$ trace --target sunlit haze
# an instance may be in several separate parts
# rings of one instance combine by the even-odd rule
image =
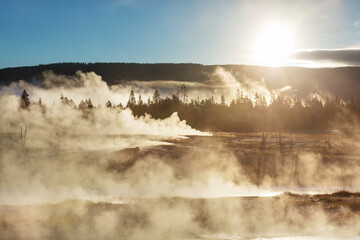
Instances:
[[[280,65],[286,63],[288,56],[293,49],[294,44],[293,41],[294,38],[293,35],[287,27],[278,23],[274,23],[264,28],[260,33],[259,31],[256,43],[253,49],[253,59],[261,65]]]

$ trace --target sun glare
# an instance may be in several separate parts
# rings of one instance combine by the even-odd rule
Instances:
[[[259,33],[258,38],[255,45],[253,49],[253,57],[255,61],[261,64],[272,65],[276,65],[283,64],[286,59],[288,54],[290,53],[293,48],[293,39],[291,34],[289,30],[284,26],[280,24],[272,24]]]

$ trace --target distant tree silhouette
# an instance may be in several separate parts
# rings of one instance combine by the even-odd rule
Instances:
[[[91,109],[94,108],[94,107],[90,98],[88,99],[84,100],[86,101],[82,100],[81,100],[78,106],[78,109],[83,110]]]
[[[152,103],[152,102],[150,97],[148,97],[147,104],[149,107]]]
[[[158,104],[160,101],[160,95],[157,89],[154,91],[153,98],[153,100],[154,104]]]
[[[86,102],[83,100],[81,100],[78,106],[78,109],[83,110],[87,108]]]
[[[139,95],[138,98],[138,105],[142,105],[145,103],[143,103],[141,95]]]
[[[136,105],[136,101],[134,92],[132,89],[129,96],[129,99],[127,103],[127,107],[130,107],[131,108]]]
[[[23,90],[21,97],[20,104],[21,108],[27,108],[30,104],[29,96],[27,92],[25,91],[27,90]]]
[[[236,104],[240,103],[240,100],[242,96],[242,94],[240,94],[240,90],[238,88],[236,91],[236,96],[235,100],[234,100]]]
[[[72,107],[76,107],[76,105],[72,99],[68,99],[68,98],[63,96],[63,94],[61,94],[60,99],[61,103],[68,106]]]
[[[90,98],[85,101],[86,103],[87,108],[92,109],[90,108],[94,108],[94,107]]]
[[[113,107],[112,106],[112,104],[109,99],[106,103],[106,107],[109,108]]]
[[[26,146],[26,143],[28,139],[27,134],[27,126],[25,126],[24,131],[22,127],[20,127],[20,145],[22,150],[24,151]]]
[[[187,89],[185,83],[181,85],[181,96],[183,100],[184,103],[186,103],[188,95],[187,94]]]
[[[225,104],[225,99],[224,95],[221,95],[221,103],[219,103],[223,106],[225,106],[226,102]]]
[[[116,108],[123,109],[124,108],[122,104],[120,102],[117,106],[116,104]]]

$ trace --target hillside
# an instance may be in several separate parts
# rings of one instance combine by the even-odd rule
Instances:
[[[311,91],[319,91],[326,92],[332,95],[337,95],[344,99],[348,99],[360,96],[360,67],[324,68],[319,69],[313,68],[289,67],[272,67],[256,66],[234,65],[212,65],[190,64],[148,64],[126,63],[57,63],[53,64],[0,69],[0,80],[3,85],[7,85],[14,81],[17,81],[21,79],[26,81],[41,80],[43,71],[48,70],[53,70],[56,74],[73,75],[79,70],[86,72],[92,71],[102,76],[103,80],[112,85],[119,83],[121,81],[129,81],[133,80],[144,81],[169,80],[189,82],[206,82],[211,79],[215,69],[219,66],[232,73],[240,83],[244,78],[248,78],[257,81],[265,80],[269,89],[274,89],[289,85],[296,90],[298,96],[302,97],[306,95]]]

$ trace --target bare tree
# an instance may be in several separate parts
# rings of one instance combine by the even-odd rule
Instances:
[[[25,91],[27,90],[23,90],[21,97],[20,104],[21,108],[27,108],[30,104],[29,96],[27,92]]]
[[[22,150],[25,150],[27,139],[28,141],[27,132],[27,126],[25,126],[24,131],[22,126],[21,125],[20,130],[20,145]]]
[[[188,96],[187,93],[187,89],[185,83],[181,85],[181,96],[183,99],[183,103],[187,103],[186,102]]]
[[[263,130],[261,143],[260,146],[261,151],[262,150],[266,148],[266,144],[267,138],[269,132],[264,133],[266,132],[264,131]]]

